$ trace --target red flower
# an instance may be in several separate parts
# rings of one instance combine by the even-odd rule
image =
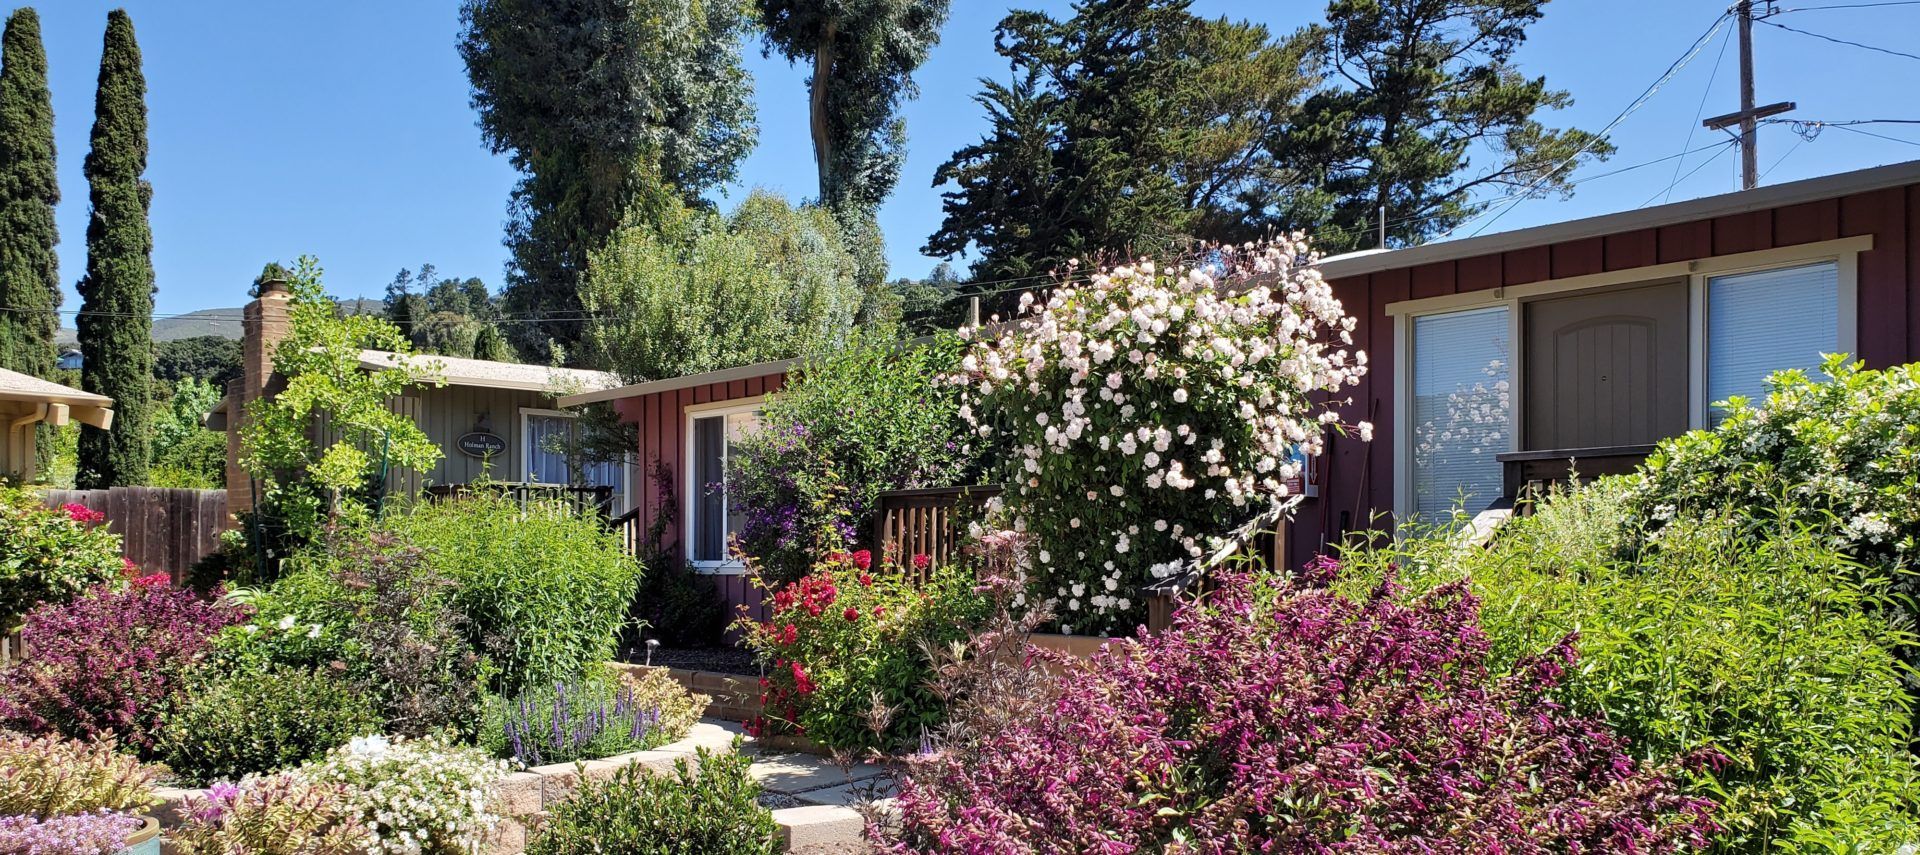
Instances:
[[[94,510],[77,503],[65,503],[60,507],[73,521],[85,524],[99,523],[105,520],[104,512]]]
[[[887,608],[883,605],[876,605],[873,609],[873,615],[877,618],[883,616]]]
[[[767,732],[767,719],[763,716],[757,716],[744,722],[744,728],[749,735],[756,738],[760,737]]]
[[[924,571],[928,569],[932,560],[928,554],[920,553],[912,556],[912,565],[917,570]]]
[[[794,624],[789,623],[784,628],[779,637],[780,643],[784,645],[792,645],[796,643],[798,635],[797,628]]]
[[[131,583],[134,587],[143,588],[164,588],[171,585],[171,577],[165,573],[155,573],[131,579]],[[130,561],[127,566],[132,570],[132,565]]]
[[[853,565],[863,571],[869,570],[872,560],[871,551],[862,549],[853,553],[851,557]]]
[[[848,621],[851,622],[857,621],[860,613],[857,607],[848,606],[843,613],[843,617]]]
[[[802,696],[811,694],[815,689],[815,685],[800,663],[794,662],[790,667],[795,680],[797,690]]]
[[[873,577],[869,574],[862,573],[858,578],[859,583],[864,587],[870,587],[873,581]]]
[[[845,553],[836,551],[828,555],[826,561],[832,564],[844,563],[848,557]]]

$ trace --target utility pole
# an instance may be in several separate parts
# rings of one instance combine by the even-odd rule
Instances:
[[[1752,40],[1753,0],[1738,0],[1737,7],[1740,74],[1740,108],[1738,112],[1710,118],[1703,121],[1703,125],[1710,129],[1722,129],[1737,123],[1739,127],[1738,137],[1742,160],[1742,190],[1754,189],[1758,185],[1757,120],[1792,110],[1796,105],[1792,102],[1781,102],[1756,108]]]

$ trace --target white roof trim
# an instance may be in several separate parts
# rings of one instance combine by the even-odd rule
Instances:
[[[0,368],[0,400],[21,401],[36,403],[57,403],[93,407],[110,407],[114,404],[110,397],[84,391],[11,370]]]
[[[618,377],[607,372],[499,362],[425,354],[414,354],[403,360],[391,351],[363,350],[360,355],[360,366],[372,370],[411,369],[430,379],[449,385],[509,390],[555,393],[578,389],[593,390],[607,388],[618,384]]]
[[[748,379],[787,372],[799,359],[789,358],[646,382],[563,396],[556,401],[558,406],[569,407],[677,390],[694,386]]]
[[[1910,161],[1685,201],[1645,209],[1618,212],[1477,237],[1440,242],[1362,256],[1348,255],[1324,260],[1317,266],[1324,278],[1331,280],[1540,246],[1840,197],[1881,189],[1920,183],[1920,161]]]

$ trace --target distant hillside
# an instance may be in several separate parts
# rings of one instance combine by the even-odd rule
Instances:
[[[154,341],[168,341],[201,336],[215,336],[236,340],[242,338],[241,319],[244,311],[241,307],[204,309],[176,316],[156,319],[153,324],[152,337]],[[342,302],[348,311],[356,313],[377,313],[383,311],[383,303],[377,300],[361,299]],[[56,334],[56,344],[64,346],[76,343],[76,330],[62,327]]]

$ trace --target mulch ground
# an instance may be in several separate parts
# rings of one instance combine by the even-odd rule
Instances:
[[[629,656],[629,661],[639,663],[649,662],[653,665],[690,670],[757,676],[761,673],[751,651],[736,647],[672,648],[663,647],[654,649],[650,661],[643,650]]]

